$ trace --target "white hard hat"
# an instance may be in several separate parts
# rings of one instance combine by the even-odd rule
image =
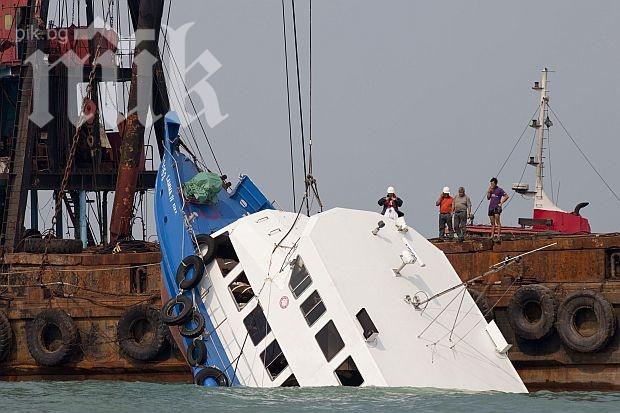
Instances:
[[[388,194],[392,194],[396,192],[395,191],[394,187],[390,186],[389,188],[388,186],[387,192]]]
[[[450,188],[446,186],[446,187],[443,188],[443,193],[445,194],[449,194],[450,192]]]

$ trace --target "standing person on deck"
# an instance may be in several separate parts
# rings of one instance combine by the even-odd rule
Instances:
[[[452,222],[453,199],[450,195],[450,191],[449,187],[444,187],[442,193],[438,199],[435,205],[439,207],[439,238],[445,238],[445,229],[446,225],[448,226],[449,236],[450,239],[453,238],[454,234]]]
[[[490,180],[490,186],[487,192],[487,199],[490,201],[488,211],[492,228],[491,229],[491,239],[493,239],[497,230],[497,239],[501,241],[501,227],[500,216],[502,212],[502,205],[508,200],[509,196],[503,189],[498,186],[498,181],[495,177]]]
[[[466,195],[464,187],[459,187],[458,195],[453,198],[453,203],[452,212],[454,219],[454,229],[457,235],[459,243],[464,241],[467,219],[471,217],[471,202],[470,198]]]

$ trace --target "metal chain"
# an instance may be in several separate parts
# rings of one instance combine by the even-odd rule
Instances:
[[[63,178],[56,198],[54,213],[51,224],[52,230],[57,223],[58,215],[66,190],[67,183],[70,176],[82,126],[86,123],[85,119],[81,124],[76,127],[64,172]],[[82,115],[85,111],[87,102],[92,97],[93,85],[96,74],[96,70],[97,66],[96,62],[99,57],[101,50],[101,43],[98,43],[92,63],[85,96],[82,102],[81,111]],[[39,270],[39,278],[42,278],[43,272],[47,262],[49,246],[51,240],[51,236],[47,236],[45,244],[45,248],[43,253]],[[110,0],[108,4],[108,16],[110,13],[110,5],[113,0]]]

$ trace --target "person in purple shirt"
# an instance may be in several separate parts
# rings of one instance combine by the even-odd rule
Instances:
[[[502,212],[502,205],[508,200],[509,196],[503,189],[498,186],[498,181],[495,177],[490,180],[490,186],[487,192],[487,199],[491,202],[489,203],[488,216],[490,217],[491,227],[491,239],[493,239],[497,231],[497,239],[501,240],[501,227],[500,216]]]

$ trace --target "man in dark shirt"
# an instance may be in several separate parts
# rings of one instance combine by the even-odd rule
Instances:
[[[498,181],[495,177],[490,180],[490,186],[487,192],[487,199],[490,201],[488,211],[488,215],[490,218],[492,228],[491,229],[491,238],[493,239],[497,230],[497,239],[501,240],[501,227],[500,216],[502,212],[502,205],[508,200],[509,196],[503,189],[498,186]]]
[[[397,216],[396,218],[404,216],[404,214],[399,209],[403,203],[402,199],[396,196],[394,188],[390,186],[387,191],[387,195],[379,199],[378,204],[383,207],[382,215],[385,215],[387,211],[391,208],[396,212]]]

